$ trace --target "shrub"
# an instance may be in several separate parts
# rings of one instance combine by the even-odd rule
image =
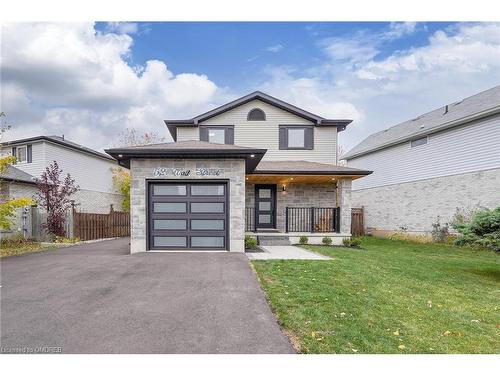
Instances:
[[[19,247],[24,245],[27,244],[35,243],[36,242],[32,239],[25,239],[23,233],[19,232],[11,236],[4,238],[1,239],[0,244],[1,247],[9,248],[14,247]]]
[[[361,245],[361,240],[359,238],[355,237],[353,237],[352,239],[351,237],[350,243],[350,247],[359,248]]]
[[[69,238],[60,236],[54,236],[51,242],[58,243],[75,243],[80,242],[80,239],[77,237],[73,238]]]
[[[449,235],[449,230],[448,223],[445,223],[443,226],[440,222],[440,217],[438,216],[436,221],[432,225],[431,235],[433,242],[444,243],[447,239]]]
[[[299,244],[302,245],[307,245],[308,243],[308,237],[306,236],[300,236],[299,240]]]
[[[343,238],[342,242],[344,247],[359,248],[360,248],[361,242],[361,241],[359,238],[355,237],[350,237],[352,238]]]
[[[256,238],[246,234],[244,242],[245,244],[245,249],[255,249],[258,247],[257,240]]]
[[[332,239],[329,237],[323,237],[322,242],[324,245],[329,246],[332,244]]]
[[[500,206],[493,210],[488,210],[488,209],[477,211],[469,222],[455,223],[453,226],[456,231],[460,233],[459,237],[455,241],[455,245],[462,246],[467,245],[500,251]]]

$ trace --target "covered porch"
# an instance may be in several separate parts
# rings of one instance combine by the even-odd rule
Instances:
[[[260,238],[287,237],[291,243],[297,243],[300,236],[305,235],[309,238],[309,243],[320,243],[323,237],[328,236],[338,243],[345,237],[350,236],[351,228],[351,180],[364,176],[370,172],[345,167],[319,163],[300,161],[292,162],[284,161],[270,162],[262,161],[254,172],[245,176],[245,230],[247,234],[256,235]]]

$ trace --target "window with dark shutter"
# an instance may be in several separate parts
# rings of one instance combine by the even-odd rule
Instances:
[[[264,121],[266,120],[266,116],[264,111],[259,108],[255,108],[250,111],[249,112],[247,116],[247,121]]]
[[[200,126],[199,129],[200,141],[211,142],[209,143],[230,144],[234,144],[234,126]]]
[[[279,129],[279,149],[297,149],[312,150],[314,147],[314,127],[312,126],[281,125]]]

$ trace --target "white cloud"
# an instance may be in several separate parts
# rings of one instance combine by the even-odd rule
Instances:
[[[100,148],[110,145],[122,129],[129,127],[166,134],[166,129],[162,120],[166,118],[188,117],[207,110],[220,92],[216,85],[205,75],[190,73],[173,74],[164,62],[156,60],[147,61],[144,66],[133,67],[128,64],[133,39],[126,33],[96,32],[93,24],[27,24],[3,24],[2,29],[2,110],[7,113],[9,123],[13,125],[13,130],[7,135],[11,138],[44,134],[64,134],[67,138],[91,147]],[[129,32],[133,29],[127,26]]]
[[[119,34],[134,34],[138,32],[139,31],[139,27],[137,23],[131,22],[109,22],[107,25],[107,30],[111,32],[115,32]]]
[[[269,52],[276,53],[277,53],[283,50],[284,46],[280,44],[278,44],[276,45],[270,46],[265,49]]]
[[[269,79],[260,86],[272,93],[323,116],[337,118],[347,117],[355,120],[340,137],[340,141],[349,149],[370,134],[444,105],[500,84],[500,23],[460,24],[455,27],[438,31],[430,36],[426,45],[395,52],[384,58],[376,58],[383,41],[374,39],[373,35],[361,32],[349,37],[324,39],[319,44],[330,60],[304,70],[291,68],[267,68]],[[377,35],[378,39],[397,38],[416,31],[418,25],[395,24]]]

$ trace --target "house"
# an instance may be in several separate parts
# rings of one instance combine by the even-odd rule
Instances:
[[[261,92],[255,92],[188,120],[166,120],[165,124],[175,142],[105,150],[123,166],[131,169],[131,253],[152,250],[217,250],[243,252],[245,234],[256,235],[260,243],[297,243],[300,235],[307,235],[312,243],[319,243],[323,237],[329,236],[337,243],[350,235],[351,205],[350,194],[351,182],[371,172],[337,165],[337,133],[344,130],[351,120],[323,118]]]
[[[376,233],[387,234],[403,229],[415,234],[427,234],[439,215],[442,224],[451,220],[458,209],[468,211],[481,207],[492,208],[500,206],[500,85],[488,90],[447,105],[369,136],[347,153],[344,157],[350,167],[374,170],[370,176],[353,182],[352,191],[352,201],[354,206],[364,206],[365,226]]]
[[[120,210],[123,196],[117,192],[113,184],[113,175],[111,169],[118,167],[117,162],[108,155],[104,154],[57,136],[39,136],[28,138],[20,139],[2,143],[2,153],[16,156],[16,163],[8,168],[0,178],[7,183],[2,183],[2,199],[11,199],[21,197],[32,197],[37,190],[35,181],[52,162],[57,161],[65,176],[68,172],[79,186],[79,190],[74,196],[77,210],[83,212],[105,213],[109,212],[110,204],[114,204],[114,209]]]

